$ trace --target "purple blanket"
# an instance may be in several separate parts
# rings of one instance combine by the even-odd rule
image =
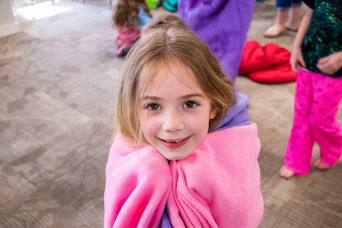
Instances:
[[[238,74],[239,66],[243,48],[245,43],[247,34],[254,10],[256,0],[179,0],[178,5],[178,15],[202,40],[206,42],[215,56],[219,61],[224,71],[231,79],[234,82]]]

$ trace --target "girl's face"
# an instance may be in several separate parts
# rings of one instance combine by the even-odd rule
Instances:
[[[167,67],[161,67],[152,81],[148,86],[139,101],[141,131],[148,143],[157,149],[163,156],[169,160],[179,160],[187,157],[204,138],[208,134],[209,120],[215,118],[217,112],[212,109],[210,101],[193,78],[195,77],[187,67],[177,61],[175,61]],[[148,69],[142,72],[141,78],[148,77]]]

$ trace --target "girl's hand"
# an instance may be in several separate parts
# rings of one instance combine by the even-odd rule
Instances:
[[[331,75],[338,71],[342,66],[342,51],[335,53],[319,59],[317,65],[316,65],[318,69],[319,69],[324,73],[330,75]]]
[[[291,54],[290,62],[292,70],[296,72],[297,72],[299,67],[302,66],[302,67],[306,67],[306,65],[303,57],[302,52],[300,48],[294,48]]]

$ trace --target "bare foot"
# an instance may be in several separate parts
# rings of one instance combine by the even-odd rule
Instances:
[[[330,167],[325,164],[319,159],[320,160],[317,160],[314,164],[314,166],[318,169],[322,170],[326,170],[330,168]]]
[[[281,36],[281,35],[286,32],[284,31],[286,30],[285,25],[276,24],[268,28],[264,34],[265,37],[269,38],[273,38]]]
[[[286,166],[282,166],[279,172],[280,172],[280,176],[286,179],[288,179],[292,177],[293,175],[294,177],[294,172],[286,168]]]
[[[298,30],[299,25],[291,25],[290,23],[286,23],[285,28],[286,26],[286,29],[293,32],[297,32]]]

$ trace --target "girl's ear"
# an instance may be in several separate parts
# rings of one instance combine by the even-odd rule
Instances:
[[[210,120],[215,119],[217,115],[217,111],[216,108],[212,107],[212,108],[209,115]]]

